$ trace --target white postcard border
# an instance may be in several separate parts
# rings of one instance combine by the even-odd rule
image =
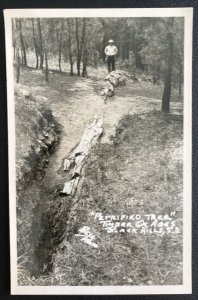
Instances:
[[[193,8],[189,7],[187,8],[142,8],[136,9],[132,8],[98,9],[10,9],[4,10],[6,41],[6,57],[7,79],[8,136],[9,152],[9,191],[10,237],[11,278],[11,293],[17,295],[39,294],[42,295],[48,294],[55,295],[77,294],[92,295],[100,294],[102,295],[121,294],[192,294],[192,259],[191,255],[192,249],[192,230],[191,226],[192,220],[192,129],[192,44]],[[184,50],[184,140],[183,191],[184,198],[183,205],[183,285],[165,286],[18,286],[17,281],[17,253],[16,248],[17,242],[16,219],[16,185],[15,162],[15,123],[14,100],[14,83],[13,60],[12,37],[11,19],[16,17],[30,18],[34,17],[41,18],[48,18],[95,17],[185,17]]]

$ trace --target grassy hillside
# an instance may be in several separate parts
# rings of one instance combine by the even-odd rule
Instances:
[[[66,230],[65,237],[54,260],[54,276],[56,284],[67,285],[139,285],[182,284],[182,278],[182,116],[165,116],[156,111],[148,113],[131,116],[127,115],[119,123],[116,134],[112,144],[100,144],[91,154],[84,169],[83,180],[80,191],[74,202]],[[174,211],[176,216],[174,218],[180,233],[162,235],[158,234],[108,233],[94,216],[93,212],[104,215],[137,215],[154,214],[159,215],[170,214]],[[88,226],[95,237],[94,242],[98,244],[98,249],[86,244],[76,235],[83,226]]]

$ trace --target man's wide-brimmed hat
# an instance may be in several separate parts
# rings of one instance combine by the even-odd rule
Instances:
[[[113,39],[111,39],[107,42],[112,43],[114,42]]]

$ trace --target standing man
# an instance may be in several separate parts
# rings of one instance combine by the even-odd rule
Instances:
[[[118,50],[116,46],[115,47],[114,42],[111,38],[108,42],[109,43],[108,47],[107,45],[104,51],[106,55],[106,60],[108,67],[108,72],[110,73],[111,71],[115,71],[115,55],[117,54]]]

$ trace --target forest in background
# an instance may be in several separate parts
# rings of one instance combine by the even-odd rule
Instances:
[[[105,59],[104,49],[110,38],[114,39],[115,43],[118,48],[117,61],[116,63],[119,68],[125,70],[134,76],[151,76],[151,80],[155,84],[162,82],[164,83],[164,89],[162,103],[162,111],[168,112],[172,85],[178,92],[182,97],[183,81],[184,39],[184,22],[183,18],[152,18],[147,17],[143,18],[41,18],[24,18],[12,19],[13,35],[14,60],[17,72],[17,82],[20,82],[20,65],[28,66],[28,53],[34,53],[35,59],[35,69],[39,68],[45,70],[45,80],[49,83],[49,60],[57,60],[58,67],[60,72],[64,72],[63,63],[69,63],[69,74],[72,76],[76,74],[84,77],[91,76],[87,71],[88,66],[97,69],[99,66],[104,65]]]

